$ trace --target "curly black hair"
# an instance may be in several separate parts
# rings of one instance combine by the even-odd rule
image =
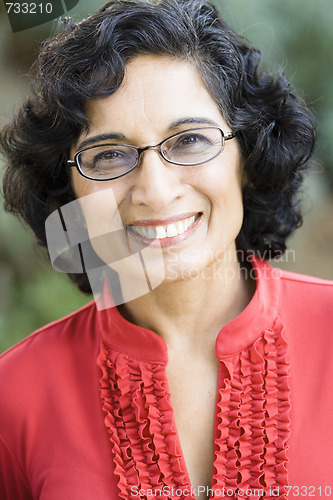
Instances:
[[[209,91],[220,108],[225,120],[236,133],[244,161],[247,182],[243,189],[244,219],[242,228],[237,240],[238,248],[245,251],[253,250],[265,259],[283,253],[286,248],[286,239],[302,221],[299,204],[296,194],[310,163],[315,143],[314,117],[304,104],[295,94],[290,84],[280,71],[275,74],[259,69],[261,55],[226,24],[213,4],[204,0],[111,0],[93,15],[75,24],[69,19],[62,32],[44,43],[32,72],[31,96],[21,107],[14,118],[1,132],[1,144],[8,161],[3,180],[3,188],[6,210],[20,215],[32,228],[40,244],[46,247],[45,220],[51,212],[74,199],[68,165],[70,147],[90,125],[83,108],[87,100],[103,98],[115,92],[121,86],[127,61],[140,54],[165,55],[191,61],[196,65]],[[86,275],[69,275],[82,291],[90,293],[90,284]]]

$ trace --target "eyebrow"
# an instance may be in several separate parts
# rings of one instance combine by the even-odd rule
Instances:
[[[104,134],[100,134],[86,139],[81,142],[77,147],[78,151],[89,145],[97,143],[102,141],[109,140],[115,140],[113,139],[121,140],[125,139],[125,135],[118,133],[108,133]]]
[[[87,146],[107,140],[124,140],[125,136],[122,134],[113,132],[115,133],[109,133],[101,134],[88,138],[84,140],[77,146],[77,150],[79,151],[83,149]],[[176,129],[180,126],[184,124],[206,124],[214,126],[219,128],[219,126],[214,120],[203,117],[185,117],[177,120],[173,122],[168,128],[168,130],[172,131]]]
[[[173,130],[180,126],[180,125],[187,124],[206,124],[211,125],[217,127],[221,127],[214,120],[204,117],[185,117],[175,121],[170,125],[169,130]]]

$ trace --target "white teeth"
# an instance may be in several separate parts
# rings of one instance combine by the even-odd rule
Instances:
[[[195,220],[195,216],[194,216],[190,217],[191,218],[185,220],[186,229],[192,225]]]
[[[175,225],[177,232],[177,234],[181,234],[187,229],[184,226],[183,222],[182,221],[178,221]]]
[[[192,216],[187,219],[179,221],[163,226],[130,226],[132,231],[140,236],[150,239],[163,239],[169,237],[173,237],[182,234],[194,223],[198,216]]]
[[[177,229],[176,228],[174,224],[171,224],[167,225],[167,237],[173,237],[178,235]]]
[[[154,229],[150,226],[148,228],[148,238],[150,239],[154,239],[156,238],[156,234]]]
[[[140,233],[141,231],[142,236],[146,238],[148,237],[148,228],[144,227],[142,227]]]
[[[167,235],[166,230],[163,226],[157,226],[156,229],[156,238],[161,239],[166,238]]]

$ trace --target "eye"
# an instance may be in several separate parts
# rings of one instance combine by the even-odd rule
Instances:
[[[203,133],[193,132],[189,132],[176,137],[171,141],[169,145],[171,154],[175,154],[198,153],[208,149],[213,145],[212,141],[207,135]]]
[[[133,160],[131,157],[133,151],[129,151],[125,148],[117,147],[113,148],[107,147],[107,149],[103,148],[98,149],[94,151],[94,155],[90,161],[90,169],[102,172],[118,170],[120,168],[124,168],[131,164]]]
[[[103,151],[95,155],[94,160],[94,164],[105,161],[106,162],[112,162],[124,157],[124,153],[115,149],[116,150],[112,150],[108,149],[110,150]]]
[[[185,146],[189,146],[203,144],[208,143],[210,142],[207,137],[203,136],[205,135],[190,133],[192,134],[185,134],[179,137],[178,141],[177,141],[176,145]]]
[[[221,151],[223,145],[221,131],[215,127],[208,127],[188,130],[169,138],[164,143],[165,149],[163,149],[163,156],[169,161],[181,165],[196,165],[208,161],[218,155]]]

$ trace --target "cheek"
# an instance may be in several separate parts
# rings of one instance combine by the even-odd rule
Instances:
[[[201,172],[203,175],[196,179],[198,188],[209,200],[213,211],[214,208],[225,208],[232,207],[238,210],[242,207],[242,185],[241,170],[239,165],[226,162],[223,164],[216,163],[215,165],[211,165]]]
[[[76,172],[72,175],[72,186],[76,197],[81,206],[82,211],[88,227],[89,233],[94,234],[113,223],[114,228],[119,226],[119,216],[118,207],[122,201],[125,195],[125,190],[120,188],[124,185],[114,181],[110,182],[105,182],[91,181],[86,179]]]
[[[208,218],[207,225],[208,233],[219,249],[225,249],[234,243],[242,227],[243,219],[242,173],[240,162],[224,161],[210,166],[205,172],[205,176],[201,179],[200,189],[209,201],[210,212]]]
[[[81,199],[80,198],[92,193],[93,191],[93,187],[94,183],[93,182],[89,182],[89,180],[84,178],[83,176],[78,173],[77,169],[72,168],[72,176],[71,180],[72,188],[77,199]]]
[[[75,201],[79,204],[82,217],[82,223],[85,227],[92,245],[98,256],[106,263],[110,263],[128,256],[128,247],[124,229],[118,208],[120,194],[115,187],[111,187],[105,183],[95,182],[84,179],[73,178],[73,189],[78,199]]]

